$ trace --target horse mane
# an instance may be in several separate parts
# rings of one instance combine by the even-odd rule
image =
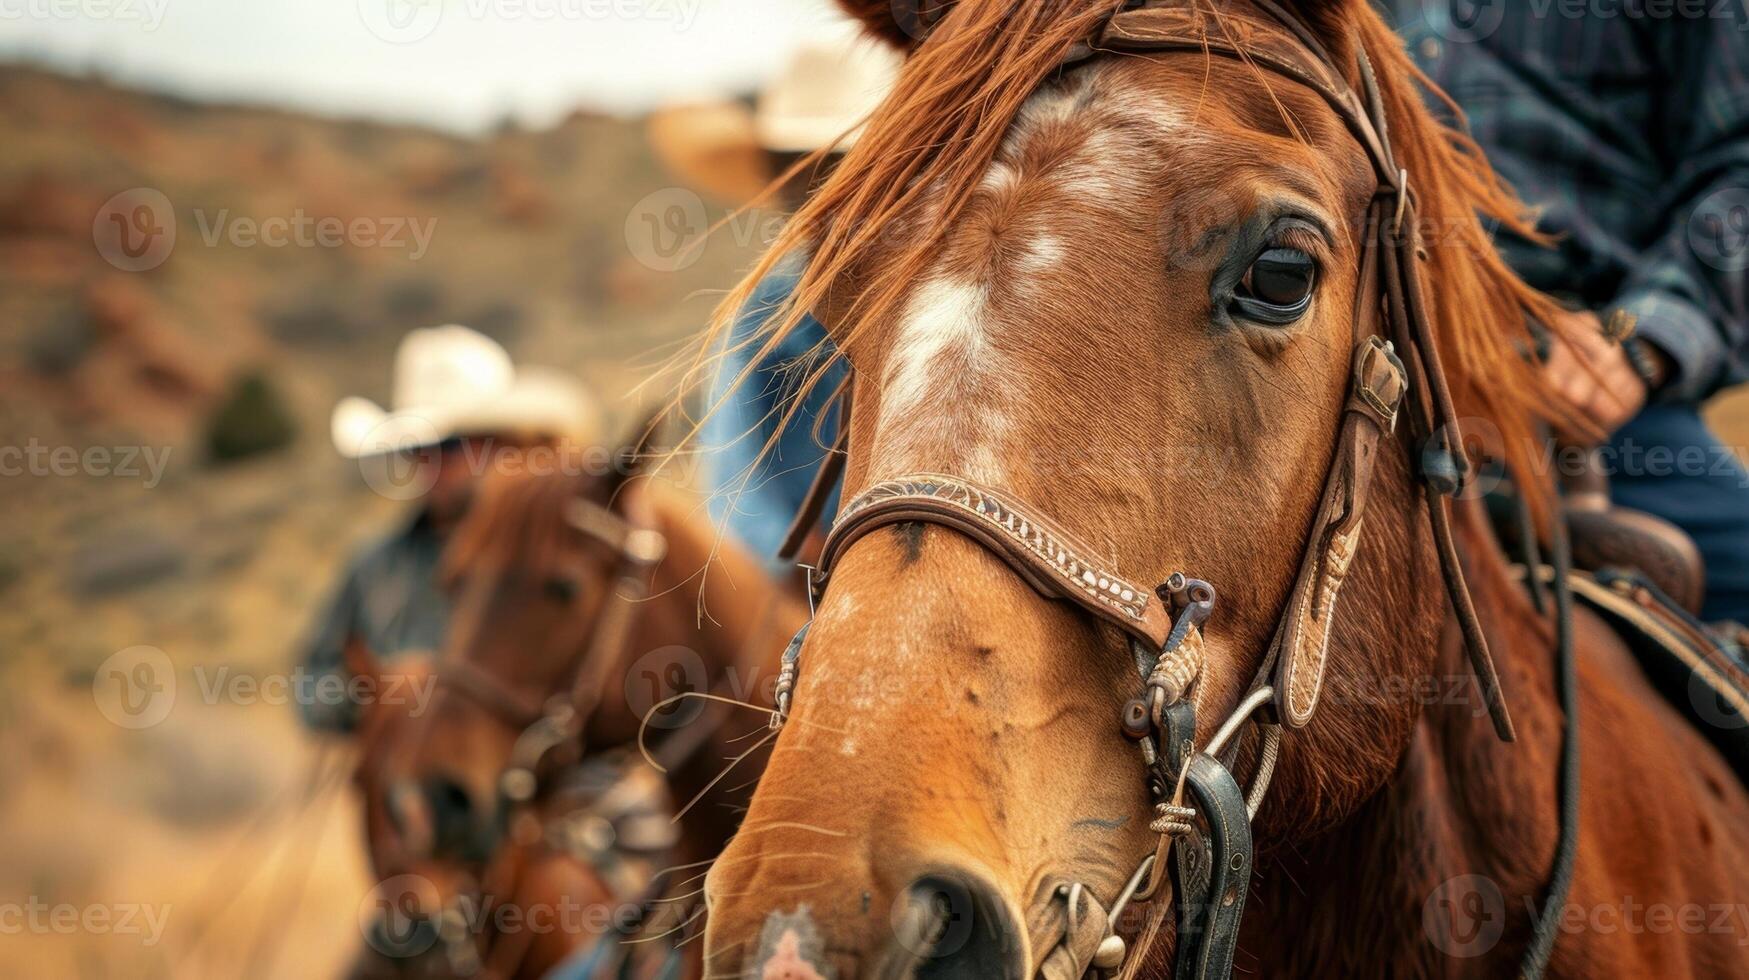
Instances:
[[[449,584],[470,569],[501,571],[512,566],[526,569],[532,574],[543,575],[557,568],[569,535],[568,510],[586,488],[583,476],[561,472],[536,473],[520,470],[495,471],[481,481],[477,494],[444,550],[441,562],[442,579]]]
[[[750,364],[725,386],[724,400],[796,329],[806,312],[828,306],[835,283],[855,286],[836,340],[840,358],[863,327],[894,315],[935,254],[935,246],[967,205],[1024,102],[1057,71],[1065,54],[1120,5],[1114,0],[993,0],[953,5],[932,36],[905,62],[893,94],[869,117],[857,142],[815,194],[798,210],[748,276],[721,301],[682,381],[682,392],[700,387],[725,356],[752,350]],[[1574,423],[1524,352],[1532,345],[1529,320],[1555,325],[1556,302],[1526,285],[1498,256],[1482,220],[1535,240],[1534,214],[1497,178],[1472,140],[1437,121],[1422,102],[1422,92],[1438,90],[1413,64],[1396,35],[1364,1],[1348,2],[1349,22],[1375,67],[1398,160],[1411,174],[1429,255],[1423,283],[1459,415],[1486,421],[1501,438],[1485,448],[1518,476],[1536,514],[1548,513],[1548,480],[1535,480],[1538,421]],[[753,334],[730,345],[727,338],[757,285],[793,253],[811,257],[790,298]],[[832,360],[816,356],[794,362],[804,372],[778,428],[790,424],[806,393],[827,373]],[[869,262],[876,249],[899,245],[893,261]],[[834,149],[828,146],[796,167],[810,166]],[[1273,80],[1261,69],[1253,69],[1266,88]],[[926,195],[941,207],[922,208]]]

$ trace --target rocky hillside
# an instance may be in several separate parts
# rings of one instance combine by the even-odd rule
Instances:
[[[625,425],[639,412],[625,395],[693,332],[750,252],[725,240],[691,263],[674,250],[705,214],[651,160],[639,123],[578,114],[552,129],[465,139],[417,129],[178,101],[32,70],[0,67],[0,446],[16,448],[0,462],[0,786],[0,892],[88,909],[140,905],[171,909],[161,941],[93,930],[0,936],[0,975],[322,976],[355,948],[362,877],[349,805],[334,785],[315,807],[294,808],[312,758],[285,705],[201,691],[222,670],[265,680],[289,670],[292,645],[351,547],[398,513],[328,446],[327,412],[344,393],[387,401],[390,352],[407,328],[466,322],[504,341],[521,360],[577,370]],[[182,686],[163,723],[133,731],[107,721],[94,682],[107,657],[141,645],[163,651]]]

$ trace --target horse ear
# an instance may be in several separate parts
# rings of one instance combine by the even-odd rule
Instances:
[[[861,22],[870,33],[908,52],[926,38],[929,31],[958,0],[839,0],[841,7],[853,18]]]

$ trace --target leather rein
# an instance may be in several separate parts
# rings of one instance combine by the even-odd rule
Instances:
[[[1080,883],[1061,883],[1052,893],[1064,902],[1065,934],[1040,960],[1039,976],[1071,980],[1093,971],[1134,977],[1171,904],[1177,908],[1177,980],[1230,976],[1254,857],[1251,824],[1267,792],[1283,732],[1305,727],[1316,713],[1340,591],[1359,543],[1381,441],[1391,438],[1406,404],[1413,443],[1426,446],[1416,462],[1445,589],[1497,735],[1512,742],[1515,733],[1453,539],[1449,500],[1465,488],[1470,469],[1420,281],[1423,252],[1408,175],[1392,153],[1383,101],[1363,46],[1354,42],[1358,93],[1314,33],[1295,16],[1269,0],[1253,0],[1269,20],[1215,13],[1199,3],[1127,3],[1066,59],[1066,66],[1110,52],[1138,55],[1192,53],[1242,60],[1312,90],[1329,104],[1367,155],[1379,184],[1367,210],[1354,316],[1353,370],[1326,480],[1287,604],[1255,679],[1234,712],[1200,742],[1192,691],[1204,664],[1203,628],[1218,600],[1213,585],[1180,573],[1153,587],[1129,580],[1100,560],[1099,553],[1015,495],[948,474],[912,474],[879,482],[842,506],[811,578],[816,598],[829,585],[833,567],[857,541],[881,527],[921,521],[966,535],[1001,560],[1044,598],[1065,601],[1123,632],[1138,670],[1141,691],[1124,707],[1121,726],[1144,760],[1159,841],[1107,910]],[[839,444],[829,454],[785,544],[786,557],[793,557],[843,472],[848,428],[848,382],[839,403]],[[803,625],[783,655],[771,728],[782,727],[792,706],[808,626]],[[1252,722],[1258,726],[1259,750],[1249,790],[1232,775],[1240,729]],[[1160,895],[1130,954],[1119,920],[1127,905]],[[1571,870],[1557,861],[1549,905],[1559,914]],[[1540,931],[1522,972],[1538,975],[1548,956]],[[1176,887],[1177,902],[1165,902],[1166,879]],[[1568,712],[1567,740],[1574,744],[1573,714]],[[1571,852],[1565,820],[1560,851]]]

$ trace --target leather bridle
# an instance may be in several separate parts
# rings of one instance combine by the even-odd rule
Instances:
[[[545,777],[558,769],[547,761],[560,748],[570,746],[575,759],[584,757],[584,733],[612,670],[625,661],[652,571],[666,553],[667,541],[647,514],[628,498],[625,516],[606,506],[580,497],[568,502],[565,525],[607,548],[614,557],[606,596],[601,600],[596,616],[576,619],[578,634],[555,646],[576,650],[561,675],[568,679],[564,692],[536,699],[476,663],[459,657],[444,660],[435,672],[436,686],[479,706],[500,723],[519,732],[497,781],[494,852],[486,859],[485,875],[496,876],[507,836],[512,844],[527,843],[516,824],[531,821],[539,829],[532,840],[566,840],[569,814],[560,815],[555,826],[543,827],[536,807],[546,792]],[[481,952],[466,926],[458,895],[439,917],[439,937],[450,965],[459,975],[472,976],[483,967]],[[506,887],[485,893],[510,893]]]
[[[562,673],[570,679],[564,693],[535,700],[474,662],[456,657],[443,662],[437,672],[437,685],[481,706],[500,721],[520,731],[499,781],[499,791],[508,803],[525,804],[536,796],[543,761],[558,747],[581,740],[589,718],[593,715],[610,672],[624,661],[653,569],[666,554],[666,540],[646,514],[622,515],[608,507],[580,497],[569,502],[565,516],[566,526],[607,547],[615,558],[608,588],[595,616],[577,619],[577,628],[590,636],[586,644],[580,636],[569,646],[577,651]]]
[[[1316,713],[1340,591],[1358,546],[1381,442],[1392,436],[1406,402],[1413,443],[1426,446],[1416,461],[1446,592],[1496,733],[1511,742],[1515,733],[1453,539],[1449,499],[1464,489],[1470,470],[1419,278],[1424,254],[1409,175],[1393,155],[1383,101],[1362,44],[1353,43],[1358,92],[1314,33],[1295,15],[1268,0],[1252,0],[1265,19],[1215,12],[1200,2],[1126,3],[1069,55],[1070,64],[1111,52],[1138,55],[1189,53],[1242,60],[1312,90],[1331,107],[1366,154],[1379,183],[1366,213],[1354,316],[1353,370],[1329,469],[1299,569],[1261,667],[1238,707],[1197,749],[1197,721],[1190,693],[1204,665],[1202,627],[1214,610],[1217,595],[1211,584],[1179,574],[1152,588],[1129,580],[1101,561],[1097,552],[1015,495],[949,474],[913,474],[882,481],[843,505],[825,543],[812,580],[816,595],[829,585],[833,568],[859,539],[887,525],[918,522],[949,528],[980,544],[1046,598],[1068,602],[1124,633],[1136,662],[1142,690],[1123,710],[1122,729],[1140,748],[1156,808],[1157,849],[1144,858],[1110,910],[1103,910],[1079,883],[1059,886],[1068,925],[1061,941],[1041,958],[1040,976],[1069,980],[1094,969],[1133,977],[1166,912],[1163,895],[1130,956],[1118,925],[1125,905],[1158,892],[1169,871],[1176,888],[1179,980],[1229,976],[1254,859],[1250,825],[1267,791],[1282,733],[1307,726]],[[829,455],[785,546],[792,556],[842,473],[849,407],[841,400],[837,451]],[[785,650],[771,727],[782,727],[792,705],[807,625]],[[1239,729],[1254,721],[1259,727],[1258,762],[1248,791],[1232,775]],[[1565,878],[1557,866],[1549,902],[1557,911],[1564,903]],[[1077,930],[1088,908],[1105,914],[1104,930]],[[1535,975],[1543,965],[1529,956],[1525,972]]]

